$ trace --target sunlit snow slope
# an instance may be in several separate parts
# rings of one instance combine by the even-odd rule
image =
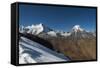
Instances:
[[[20,37],[19,44],[19,64],[32,63],[37,63],[50,62],[58,62],[65,61],[69,61],[69,59],[63,55],[61,54],[56,53],[56,52],[51,50],[48,48],[47,48],[40,44],[31,40],[26,38],[27,37]]]

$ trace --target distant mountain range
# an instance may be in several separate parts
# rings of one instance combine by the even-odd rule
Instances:
[[[70,32],[68,32],[53,30],[53,29],[48,27],[41,23],[39,24],[28,26],[24,27],[26,26],[22,26],[19,28],[19,32],[22,33],[27,33],[35,35],[38,35],[42,36],[40,35],[45,36],[56,37],[60,37],[58,36],[62,37],[66,37],[70,36],[75,37],[82,37],[83,38],[88,37],[88,38],[96,36],[95,33],[96,32],[89,32],[80,27],[80,25],[77,25],[73,26],[73,27]]]

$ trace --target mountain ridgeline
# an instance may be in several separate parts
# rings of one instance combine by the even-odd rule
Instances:
[[[72,28],[70,32],[67,32],[54,30],[48,27],[43,24],[40,24],[42,23],[36,25],[26,26],[27,27],[21,26],[19,29],[19,34],[20,32],[23,36],[23,34],[31,38],[32,36],[35,37],[35,36],[40,39],[42,40],[40,41],[35,39],[35,40],[33,38],[33,41],[35,41],[39,43],[52,50],[62,54],[66,56],[67,57],[69,57],[72,61],[81,60],[95,60],[96,58],[96,33],[94,32],[90,32],[83,29],[78,25],[76,25]],[[46,44],[48,43],[48,45],[44,45]]]

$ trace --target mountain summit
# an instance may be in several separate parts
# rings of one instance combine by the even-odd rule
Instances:
[[[75,25],[72,29],[71,37],[76,39],[77,37],[77,39],[84,38],[93,38],[94,36],[92,32],[89,32],[80,27],[80,25]]]
[[[36,35],[42,32],[48,32],[53,30],[49,28],[48,27],[41,23],[39,24],[34,25],[23,27],[25,26],[21,26],[20,30],[18,30],[22,33],[28,33]]]
[[[76,25],[71,29],[75,32],[85,31],[81,28],[80,29],[80,25]]]

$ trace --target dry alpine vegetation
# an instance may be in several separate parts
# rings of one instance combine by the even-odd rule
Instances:
[[[86,38],[82,39],[84,38],[81,39],[81,38],[77,40],[75,39],[67,38],[69,39],[65,38],[60,38],[56,37],[58,38],[48,38],[44,39],[46,40],[52,44],[53,48],[53,50],[54,50],[60,53],[64,53],[63,54],[71,59],[71,61],[82,60],[95,60],[96,58],[96,39],[94,38],[90,39],[92,38]]]

